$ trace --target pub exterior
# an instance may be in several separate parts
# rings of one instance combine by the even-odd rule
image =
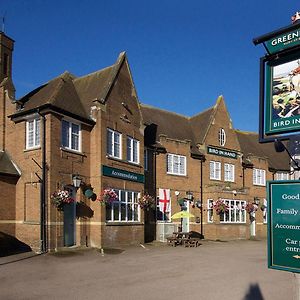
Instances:
[[[102,248],[144,243],[156,240],[165,242],[166,236],[177,230],[190,231],[205,239],[244,239],[252,237],[266,237],[267,207],[265,186],[268,179],[286,179],[289,175],[289,158],[284,154],[277,154],[270,144],[258,144],[258,134],[235,130],[226,107],[224,98],[220,96],[212,107],[192,117],[188,117],[143,104],[138,99],[126,54],[121,52],[114,65],[78,78],[67,71],[16,100],[12,76],[12,59],[14,40],[0,32],[0,54],[1,58],[0,73],[0,151],[0,184],[2,191],[0,218],[0,231],[14,236],[31,246],[34,250],[43,252],[67,246],[84,246]],[[172,215],[181,210],[187,210],[196,217],[180,220],[172,220]],[[140,201],[148,196],[154,202],[147,207]],[[218,214],[217,203],[224,203],[227,210]],[[255,211],[248,212],[247,208],[255,204]],[[65,196],[66,202],[59,202]]]

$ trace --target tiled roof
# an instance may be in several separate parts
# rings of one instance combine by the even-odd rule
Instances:
[[[104,103],[109,92],[114,82],[122,64],[126,58],[125,52],[122,52],[119,56],[115,64],[99,71],[77,78],[68,72],[66,72],[44,84],[37,88],[18,100],[22,107],[21,111],[16,112],[16,114],[25,114],[28,112],[48,104],[52,107],[56,107],[73,115],[81,117],[81,118],[90,119],[90,108],[95,100]]]
[[[275,151],[274,144],[272,143],[266,143],[260,144],[259,142],[258,133],[245,132],[237,130],[236,129],[236,133],[245,159],[250,156],[254,156],[266,158],[268,159],[269,165],[270,168],[275,170],[290,171],[289,162],[290,160],[288,154],[284,152],[279,153]]]

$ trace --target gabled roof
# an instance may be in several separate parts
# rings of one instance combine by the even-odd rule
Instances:
[[[73,116],[83,118],[87,120],[91,120],[90,115],[90,108],[95,100],[104,103],[115,81],[122,64],[126,58],[125,52],[122,52],[119,56],[115,64],[111,66],[93,73],[77,78],[68,72],[65,72],[59,76],[40,86],[17,101],[22,108],[11,117],[15,116],[24,115],[31,112],[36,109],[47,106],[53,109],[57,108]]]
[[[21,175],[17,167],[16,166],[9,157],[6,152],[2,151],[0,151],[0,174],[15,176],[19,177]]]
[[[236,132],[241,148],[244,155],[244,160],[250,156],[254,156],[268,159],[270,169],[286,171],[289,171],[290,169],[289,163],[290,161],[288,154],[285,152],[280,153],[276,152],[273,143],[267,143],[261,144],[257,141],[259,141],[258,135],[257,133],[247,132],[236,130]]]
[[[196,115],[190,118],[190,121],[193,132],[195,136],[196,142],[196,143],[203,144],[204,142],[205,137],[207,133],[211,123],[212,122],[215,110],[215,106],[210,108],[209,108],[203,112]]]

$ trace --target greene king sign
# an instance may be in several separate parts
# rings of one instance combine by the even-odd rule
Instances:
[[[300,29],[297,29],[278,36],[271,39],[272,40],[267,40],[265,44],[270,54],[272,54],[283,50],[294,46],[300,44]]]
[[[269,268],[282,270],[300,273],[300,181],[270,181],[267,186],[268,192],[268,264]]]

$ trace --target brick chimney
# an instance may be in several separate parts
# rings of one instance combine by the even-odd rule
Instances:
[[[12,55],[14,47],[14,40],[13,40],[0,31],[0,81],[1,83],[3,79],[7,77],[12,80]]]
[[[0,31],[0,150],[5,150],[5,145],[8,126],[10,121],[7,116],[13,113],[15,109],[15,103],[14,99],[15,95],[15,89],[12,80],[12,57],[14,45],[14,40],[13,40]]]

